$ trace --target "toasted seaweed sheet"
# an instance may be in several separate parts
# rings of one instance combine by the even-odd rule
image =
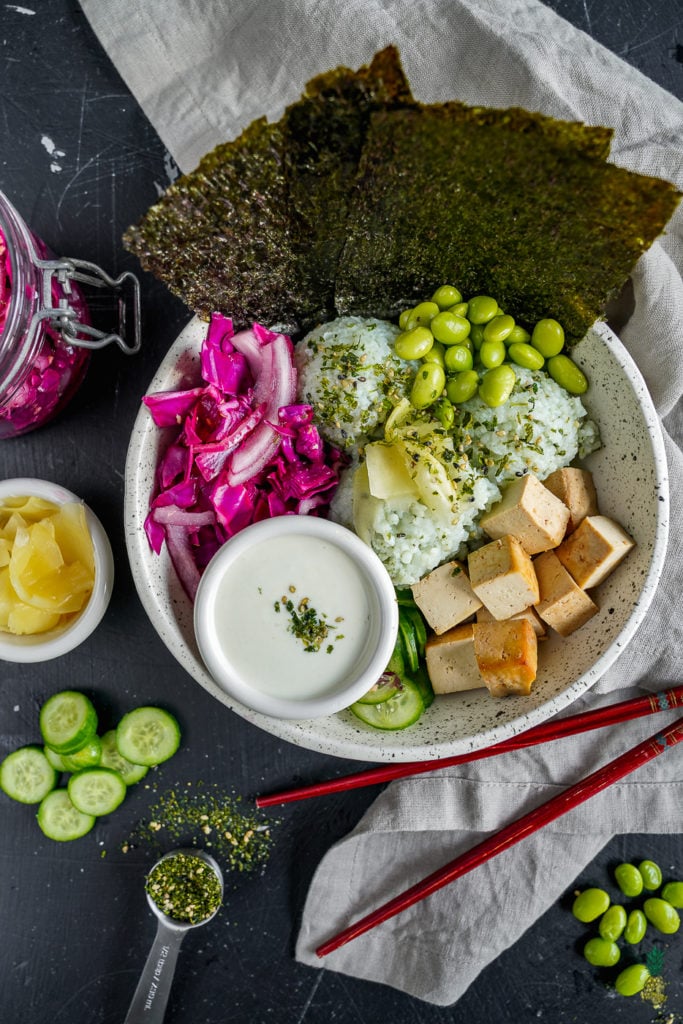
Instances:
[[[346,242],[339,264],[335,301],[339,314],[372,312],[388,318],[442,282],[454,282],[465,294],[490,293],[523,324],[551,315],[563,323],[569,338],[579,339],[604,311],[606,304],[621,288],[638,258],[662,231],[681,197],[670,183],[621,169],[605,160],[608,137],[602,131],[556,121],[518,109],[497,111],[448,103],[373,114],[356,182]]]
[[[214,310],[231,315],[238,326],[258,322],[304,327],[332,314],[336,268],[345,237],[347,202],[357,170],[370,111],[412,101],[396,48],[388,47],[376,55],[370,65],[355,72],[342,67],[313,78],[301,99],[289,107],[276,125],[259,118],[235,140],[221,145],[203,158],[196,170],[178,179],[135,227],[124,234],[124,245],[138,257],[143,267],[161,279],[198,314],[208,318]]]
[[[664,229],[681,196],[670,183],[624,170],[608,162],[611,129],[557,120],[516,108],[499,110],[457,103],[425,105],[413,101],[396,49],[389,46],[357,72],[341,67],[314,78],[276,124],[257,119],[235,140],[215,148],[191,174],[181,177],[124,237],[125,246],[192,309],[207,319],[214,310],[231,315],[238,327],[256,321],[298,332],[340,314],[392,316],[445,281],[456,284],[465,294],[491,293],[521,322],[530,325],[544,315],[560,319],[570,340],[580,338],[622,288],[638,258]]]

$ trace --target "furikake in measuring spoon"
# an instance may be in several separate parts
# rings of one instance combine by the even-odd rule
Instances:
[[[222,886],[217,874],[202,857],[181,851],[158,862],[147,877],[146,891],[154,903],[163,914],[175,920],[195,924],[205,920],[216,912],[222,901]]]

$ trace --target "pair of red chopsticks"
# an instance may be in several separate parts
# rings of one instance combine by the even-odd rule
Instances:
[[[683,740],[683,717],[663,731],[647,739],[535,809],[514,821],[345,929],[318,947],[316,954],[322,957],[418,902],[517,843]],[[503,753],[683,706],[683,685],[537,726],[520,735],[484,749],[444,759],[381,766],[325,782],[291,789],[256,799],[257,807],[265,807],[373,784],[491,757]]]

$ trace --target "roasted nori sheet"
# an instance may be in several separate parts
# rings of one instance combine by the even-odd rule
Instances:
[[[373,114],[367,134],[353,198],[346,243],[339,264],[335,301],[339,314],[365,313],[389,318],[445,281],[454,283],[467,295],[490,293],[522,323],[533,324],[538,318],[552,316],[562,322],[570,340],[582,337],[624,283],[636,261],[662,231],[681,197],[668,182],[627,171],[606,161],[609,133],[572,123],[559,122],[515,108],[498,111],[448,103]]]
[[[203,158],[195,171],[181,177],[124,237],[124,245],[140,259],[141,265],[161,279],[198,314],[207,318],[215,310],[231,315],[238,327],[256,321],[303,329],[333,314],[334,283],[348,215],[347,202],[354,182],[370,111],[412,101],[396,48],[391,46],[377,53],[369,66],[353,71],[343,66],[310,80],[301,99],[287,109],[275,125],[259,118],[235,140],[217,147]]]

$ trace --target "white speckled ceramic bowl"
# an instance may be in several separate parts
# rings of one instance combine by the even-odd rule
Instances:
[[[114,567],[113,556],[109,540],[99,520],[88,506],[84,505],[87,525],[93,542],[95,565],[95,581],[92,593],[84,609],[67,627],[48,631],[34,636],[15,636],[6,632],[0,632],[0,660],[19,663],[33,663],[51,660],[72,650],[82,643],[95,629],[104,615],[111,597],[114,578]],[[33,495],[60,504],[70,502],[81,502],[80,498],[67,489],[49,481],[31,478],[17,478],[0,481],[0,501],[6,498]]]
[[[132,570],[141,601],[163,641],[188,673],[217,699],[254,724],[294,744],[352,759],[381,762],[441,758],[492,744],[530,728],[571,704],[607,670],[635,633],[651,601],[661,572],[667,544],[669,504],[666,458],[658,419],[643,379],[623,345],[605,324],[597,323],[572,353],[592,382],[584,403],[599,426],[604,446],[586,462],[596,478],[601,512],[618,520],[636,541],[637,547],[595,593],[601,611],[569,639],[553,636],[542,644],[538,677],[530,696],[495,700],[484,690],[438,698],[416,724],[403,732],[381,732],[362,725],[348,710],[323,719],[283,720],[257,713],[229,697],[206,671],[195,644],[192,607],[178,582],[165,550],[158,557],[150,551],[143,529],[159,453],[168,442],[168,435],[154,426],[145,408],[141,409],[132,434],[126,469],[126,537]],[[149,392],[169,390],[196,384],[199,378],[199,349],[207,326],[195,318],[178,336],[150,385]]]

